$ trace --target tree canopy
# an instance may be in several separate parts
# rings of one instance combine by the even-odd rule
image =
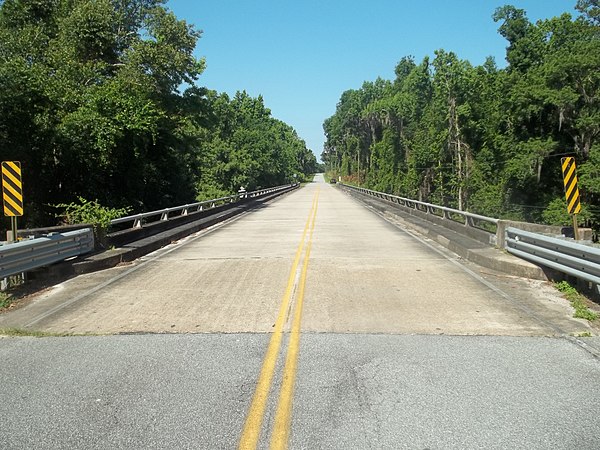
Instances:
[[[273,117],[261,98],[253,98],[241,91],[232,98],[197,85],[205,66],[204,60],[195,58],[193,54],[202,32],[170,12],[163,0],[0,0],[0,151],[2,160],[17,160],[22,162],[26,225],[47,225],[55,215],[49,204],[68,203],[79,197],[94,199],[107,206],[132,208],[136,211],[155,209],[237,191],[241,185],[249,189],[292,181],[294,174],[307,175],[316,170],[316,159],[291,127]]]
[[[578,168],[583,209],[581,218],[600,229],[600,26],[598,0],[579,0],[576,5],[577,17],[568,14],[532,23],[524,10],[508,5],[498,8],[492,17],[499,25],[499,32],[507,41],[506,68],[499,68],[491,57],[482,66],[474,66],[454,53],[440,49],[417,63],[412,56],[403,57],[396,67],[394,80],[379,79],[343,93],[334,115],[323,123],[327,139],[322,158],[329,168],[349,180],[371,188],[491,216],[564,225],[570,221],[565,207],[560,161],[562,156],[575,156]]]

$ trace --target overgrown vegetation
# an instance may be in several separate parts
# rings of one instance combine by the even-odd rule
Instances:
[[[87,200],[82,197],[78,197],[78,203],[74,202],[67,204],[58,204],[53,206],[63,210],[56,216],[61,218],[64,224],[72,225],[77,224],[87,224],[92,225],[96,241],[103,248],[106,244],[106,236],[112,220],[126,215],[132,209],[128,207],[124,208],[111,208],[100,205],[97,200]]]
[[[235,193],[242,186],[249,190],[293,181],[293,174],[306,175],[315,172],[316,158],[290,126],[274,118],[261,97],[253,98],[242,91],[230,97],[199,85],[205,62],[192,56],[202,32],[169,12],[163,0],[0,0],[0,160],[18,160],[22,163],[25,212],[24,227],[53,225],[55,217],[51,204],[70,204],[79,198],[94,199],[109,208],[131,207],[139,212]]]
[[[454,53],[441,49],[417,63],[412,56],[403,57],[395,68],[396,79],[365,82],[361,88],[343,92],[334,115],[323,123],[327,141],[321,158],[332,173],[369,188],[495,217],[560,225],[570,223],[565,207],[560,161],[562,156],[575,156],[578,167],[579,184],[583,207],[579,222],[600,229],[600,42],[600,7],[597,0],[577,0],[575,18],[568,13],[535,23],[529,21],[525,11],[509,5],[497,8],[492,19],[499,23],[499,32],[507,41],[507,68],[499,68],[491,57],[482,66],[474,66]]]
[[[0,291],[0,309],[8,308],[12,303],[13,302],[13,298],[11,294],[4,292]]]
[[[20,275],[15,275],[7,277],[3,280],[6,284],[3,291],[0,291],[0,310],[10,307],[17,299],[14,294],[14,290],[20,286],[24,284],[24,278]]]
[[[110,208],[100,205],[97,200],[87,200],[82,197],[78,197],[79,203],[74,202],[67,204],[61,204],[53,205],[57,208],[61,208],[62,212],[56,215],[63,220],[65,224],[90,224],[105,229],[109,227],[111,220],[121,217],[129,212],[131,208]]]
[[[568,299],[575,310],[574,317],[593,321],[597,319],[599,315],[588,308],[586,304],[586,298],[582,295],[566,281],[555,283],[555,287]]]

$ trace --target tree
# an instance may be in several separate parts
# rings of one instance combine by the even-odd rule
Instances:
[[[600,229],[600,200],[597,187],[597,149],[600,130],[599,86],[600,68],[600,8],[597,0],[578,0],[576,7],[581,14],[575,20],[568,14],[535,23],[529,21],[525,11],[509,5],[496,9],[492,19],[500,23],[498,32],[507,39],[507,69],[499,69],[491,57],[481,66],[475,67],[452,52],[436,50],[432,62],[427,56],[418,66],[410,55],[401,59],[395,69],[395,79],[391,82],[379,79],[373,83],[365,82],[360,89],[347,91],[342,94],[335,113],[323,123],[327,139],[323,159],[349,181],[361,180],[359,167],[368,166],[366,183],[369,187],[484,214],[520,220],[541,221],[557,216],[554,212],[563,195],[559,156],[571,153],[577,157],[580,170],[582,200],[595,227]]]
[[[232,99],[195,85],[205,66],[204,60],[195,58],[193,54],[201,32],[169,11],[162,0],[4,0],[0,5],[0,134],[2,159],[20,160],[23,165],[27,225],[45,225],[55,217],[47,204],[72,203],[77,197],[92,198],[109,207],[130,207],[138,211],[192,201],[198,196],[233,192],[242,183],[248,187],[287,182],[296,173],[306,173],[316,165],[316,159],[290,127],[272,118],[261,97],[254,99],[241,91]]]

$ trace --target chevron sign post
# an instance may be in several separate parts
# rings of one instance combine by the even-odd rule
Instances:
[[[579,240],[579,235],[577,221],[577,214],[581,211],[580,197],[577,182],[576,166],[574,157],[566,157],[561,158],[564,186],[568,213],[572,216],[573,220],[574,234],[575,240]]]
[[[21,171],[21,165],[19,161],[4,161],[1,163],[2,183],[2,188],[4,211],[4,215],[11,217],[12,241],[17,241],[17,217],[23,215],[23,197]]]

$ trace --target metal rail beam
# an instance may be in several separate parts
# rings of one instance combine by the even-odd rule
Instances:
[[[510,227],[506,229],[506,250],[510,253],[520,257],[597,285],[600,293],[600,248],[583,245],[574,242],[533,233]]]
[[[94,236],[91,228],[80,229],[62,234],[54,233],[38,238],[4,245],[0,247],[0,278],[4,278],[29,271],[76,256],[90,252],[94,249]]]
[[[214,208],[221,205],[229,203],[233,203],[243,199],[260,197],[265,195],[283,190],[297,185],[297,183],[268,188],[247,192],[240,192],[235,195],[188,204],[127,216],[111,220],[111,225],[116,225],[131,222],[133,228],[139,228],[152,223],[169,220],[169,218],[188,215],[192,213]],[[172,213],[179,213],[174,215]]]

